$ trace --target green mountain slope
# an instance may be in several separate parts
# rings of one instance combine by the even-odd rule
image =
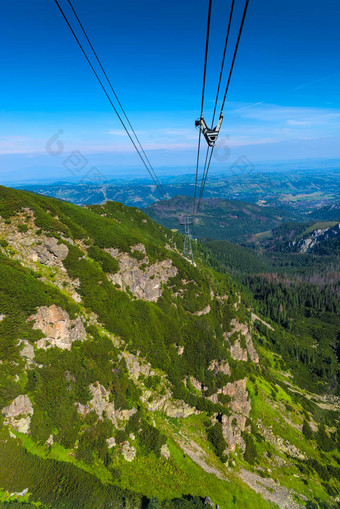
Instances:
[[[325,254],[338,255],[339,251],[340,225],[339,221],[318,221],[309,223],[293,222],[288,222],[275,228],[269,232],[255,234],[252,242],[254,246],[270,251],[288,253],[317,253],[321,249]]]
[[[331,205],[324,206],[317,209],[310,214],[311,218],[316,220],[325,221],[340,220],[340,203],[338,202],[339,203],[334,203]]]
[[[113,202],[84,209],[66,202],[0,187],[0,503],[5,507],[25,505],[47,508],[202,508],[210,504],[225,508],[314,507],[336,507],[340,473],[339,436],[336,430],[339,408],[337,396],[328,395],[330,382],[319,376],[319,394],[309,390],[297,373],[294,345],[305,351],[304,338],[296,336],[277,323],[255,314],[249,296],[243,294],[228,274],[218,273],[207,264],[205,254],[198,255],[196,268],[182,257],[183,237],[156,224],[142,212]],[[301,368],[308,375],[308,363]]]
[[[284,222],[293,219],[293,213],[282,209],[270,207],[261,206],[254,204],[233,200],[211,199],[203,200],[193,228],[193,235],[198,238],[210,238],[216,240],[228,240],[234,242],[244,243],[250,240],[254,234],[270,230],[280,225]],[[182,196],[178,196],[169,200],[155,202],[144,210],[152,219],[169,228],[179,228],[179,219],[181,215],[192,214],[193,202],[193,198]]]

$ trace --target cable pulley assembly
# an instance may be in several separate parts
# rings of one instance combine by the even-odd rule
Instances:
[[[208,127],[204,118],[202,114],[200,118],[201,119],[196,120],[195,123],[195,127],[199,127],[209,146],[211,147],[215,146],[222,123],[223,119],[223,113],[221,112],[219,120],[217,125],[213,128],[208,128]]]

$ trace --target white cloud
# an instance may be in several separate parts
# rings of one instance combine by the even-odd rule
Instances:
[[[123,130],[110,130],[105,132],[105,134],[110,134],[116,136],[127,136],[126,131],[122,129]]]
[[[302,126],[311,125],[311,121],[297,120],[291,119],[293,120],[288,120],[285,122],[289,125],[296,126]]]
[[[236,109],[226,111],[219,139],[231,148],[272,145],[277,142],[296,141],[307,139],[319,140],[326,137],[337,136],[340,129],[340,111],[335,109],[288,106],[264,103],[260,101],[255,103],[243,104],[228,104]],[[172,153],[197,150],[198,131],[194,127],[192,118],[187,114],[178,114],[178,119],[168,117],[166,126],[163,128],[161,118],[157,118],[157,123],[147,128],[143,124],[142,129],[136,131],[146,152]],[[109,129],[110,123],[106,124],[107,130],[98,128],[98,122],[85,132],[83,128],[85,123],[84,118],[80,124],[65,128],[62,137],[65,158],[70,152],[77,150],[85,154],[102,153],[122,154],[120,160],[124,159],[124,154],[136,152],[126,133],[123,129]],[[55,128],[42,125],[37,127],[34,135],[29,132],[28,128],[17,135],[0,137],[0,155],[18,154],[27,157],[31,155],[46,153],[46,143],[50,136],[45,136],[46,130],[50,133],[57,132]],[[208,111],[206,120],[210,120]],[[15,134],[16,128],[11,132]]]

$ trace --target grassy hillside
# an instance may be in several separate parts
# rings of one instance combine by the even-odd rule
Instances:
[[[338,422],[339,401],[335,396],[319,395],[303,382],[312,374],[323,390],[330,384],[323,374],[314,373],[306,362],[298,373],[299,355],[309,351],[309,341],[255,310],[250,295],[242,291],[228,274],[214,270],[205,253],[198,254],[195,268],[182,256],[183,237],[155,223],[141,211],[112,202],[84,209],[66,202],[0,187],[0,502],[3,507],[27,506],[49,508],[204,508],[210,500],[221,508],[336,507],[340,470]]]

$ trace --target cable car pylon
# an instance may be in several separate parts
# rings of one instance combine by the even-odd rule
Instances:
[[[193,224],[193,217],[191,216],[181,216],[179,219],[180,224],[184,226],[185,232],[184,247],[183,254],[185,258],[189,260],[192,264],[194,266],[196,266],[193,253],[192,244],[191,239],[192,241],[191,232],[191,227]]]

